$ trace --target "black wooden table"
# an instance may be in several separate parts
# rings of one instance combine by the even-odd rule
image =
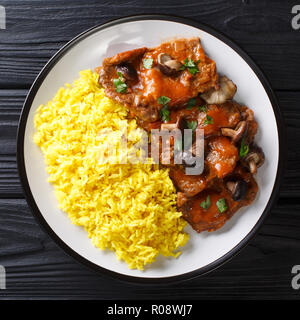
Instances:
[[[293,30],[291,23],[292,16],[291,9],[298,1],[234,0],[191,0],[187,1],[173,0],[111,1],[97,0],[26,0],[1,0],[0,4],[6,8],[6,30],[0,30],[0,264],[5,266],[7,274],[7,290],[0,290],[0,298],[7,299],[17,298],[68,299],[156,299],[176,298],[193,299],[284,299],[300,297],[300,292],[291,288],[291,270],[293,265],[300,264],[300,165],[300,53],[300,30]],[[219,269],[195,280],[173,285],[157,285],[151,287],[124,283],[103,277],[81,265],[68,256],[42,231],[32,215],[24,198],[18,176],[16,164],[16,135],[19,116],[26,94],[36,76],[48,59],[71,38],[93,26],[122,16],[143,13],[159,13],[179,15],[205,23],[223,32],[237,42],[257,63],[267,75],[278,97],[287,128],[288,164],[279,198],[277,202],[259,233],[241,253]]]

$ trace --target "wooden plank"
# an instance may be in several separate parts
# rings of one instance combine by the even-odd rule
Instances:
[[[92,0],[84,2],[77,0],[68,3],[52,0],[38,0],[28,3],[12,0],[6,0],[1,3],[6,7],[7,17],[7,30],[1,30],[0,37],[0,88],[28,88],[48,59],[64,44],[78,34],[93,26],[128,14],[155,13],[173,14],[188,17],[212,26],[229,36],[246,50],[262,68],[270,79],[275,89],[288,90],[300,90],[300,73],[296,74],[300,52],[299,31],[292,30],[291,23],[292,16],[291,9],[295,4],[293,0],[283,1],[272,1],[272,6],[268,0],[242,1],[238,0],[230,1],[223,0],[213,1],[203,0],[205,1],[192,0],[183,4],[181,0],[164,1],[154,0],[150,3],[131,1],[123,3],[110,3]]]
[[[0,264],[6,266],[7,276],[7,289],[0,291],[0,298],[71,298],[112,299],[139,299],[147,298],[159,299],[175,299],[184,297],[186,299],[209,299],[226,297],[228,299],[249,298],[261,298],[274,299],[282,297],[289,298],[297,298],[298,292],[291,289],[290,283],[292,265],[299,264],[300,254],[300,217],[297,213],[300,209],[300,205],[292,205],[276,206],[257,236],[242,252],[228,263],[212,273],[190,281],[169,286],[159,285],[153,287],[122,283],[95,273],[78,263],[63,252],[39,227],[32,216],[25,200],[0,199]]]
[[[70,1],[50,0],[23,1],[17,0],[2,0],[1,5],[6,7],[7,21],[7,30],[0,30],[0,250],[0,263],[7,269],[7,290],[0,290],[0,299],[26,298],[99,299],[203,299],[299,299],[299,292],[291,288],[291,268],[300,262],[300,203],[299,199],[300,187],[299,153],[298,149],[300,138],[300,110],[298,104],[300,100],[300,86],[299,61],[300,51],[299,32],[291,29],[291,9],[296,3],[292,0],[230,0],[191,0],[183,2],[178,0],[124,1],[74,0]],[[17,172],[15,157],[17,124],[25,94],[38,73],[51,56],[68,41],[78,34],[95,25],[126,15],[142,13],[157,13],[181,15],[212,26],[229,36],[250,54],[268,76],[277,92],[287,127],[288,165],[279,199],[259,233],[241,253],[219,269],[210,274],[194,280],[169,286],[157,285],[152,287],[123,283],[96,274],[66,255],[42,230],[35,221],[24,199]]]
[[[23,102],[26,96],[27,90],[0,90],[0,142],[1,146],[0,153],[0,197],[23,197],[23,195],[18,176],[15,158],[17,125]],[[288,163],[283,185],[280,196],[287,198],[299,198],[300,186],[300,167],[298,142],[300,139],[300,128],[298,124],[300,120],[300,110],[298,105],[300,100],[300,92],[278,92],[278,96],[281,108],[286,122],[288,138]]]
[[[22,198],[24,197],[17,170],[16,159],[15,155],[12,156],[8,155],[0,155],[0,198]]]

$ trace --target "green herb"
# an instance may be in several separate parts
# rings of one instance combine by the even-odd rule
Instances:
[[[204,121],[204,125],[213,124],[214,123],[213,118],[208,115],[206,115],[206,119]]]
[[[194,107],[196,104],[196,98],[191,98],[187,103],[186,109],[187,108],[189,110],[191,110],[193,106]]]
[[[224,213],[228,208],[226,203],[226,199],[224,198],[219,198],[221,199],[217,200],[216,204],[220,213]]]
[[[157,101],[158,101],[159,104],[165,105],[169,103],[171,99],[170,98],[165,96],[160,96],[162,97],[159,97]]]
[[[122,75],[120,72],[118,72],[116,73],[120,76],[119,77],[118,79],[113,79],[113,83],[115,87],[116,91],[116,92],[121,93],[126,93],[128,88]]]
[[[201,207],[206,210],[211,206],[210,196],[208,195],[206,199],[207,200],[205,200],[202,202],[200,204]]]
[[[166,122],[170,120],[170,112],[168,108],[168,103],[169,103],[171,99],[170,98],[165,96],[162,96],[158,98],[158,103],[163,105],[163,107],[160,111],[160,115],[163,122]]]
[[[207,109],[205,105],[203,106],[198,106],[198,110],[203,112],[206,113],[207,111]]]
[[[240,157],[243,158],[248,154],[249,150],[249,146],[247,145],[245,145],[245,138],[243,138],[241,142],[241,144],[239,152]]]
[[[170,119],[170,112],[168,108],[167,103],[160,111],[160,115],[163,122],[168,122]]]
[[[143,64],[146,69],[151,69],[153,64],[153,59],[149,58],[148,59],[144,59],[143,62]]]
[[[197,127],[197,121],[186,121],[187,125],[188,128],[191,129],[192,129],[193,133]]]
[[[183,66],[179,69],[183,70],[187,69],[192,75],[194,75],[199,72],[199,70],[197,64],[201,61],[199,60],[195,62],[191,59],[185,58]]]

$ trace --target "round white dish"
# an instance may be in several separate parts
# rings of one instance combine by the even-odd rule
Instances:
[[[18,131],[18,164],[20,176],[27,200],[38,220],[56,242],[75,258],[95,269],[123,279],[146,282],[157,282],[187,279],[208,272],[226,261],[239,251],[255,233],[269,210],[277,192],[282,168],[282,156],[280,149],[283,132],[279,110],[275,97],[267,81],[259,69],[247,55],[231,41],[211,28],[195,22],[176,17],[150,15],[129,17],[113,21],[101,26],[94,27],[72,40],[51,59],[38,76],[29,93],[24,105]],[[258,171],[257,178],[259,192],[253,204],[240,210],[219,230],[211,233],[205,232],[198,234],[189,227],[185,230],[190,234],[190,240],[182,250],[182,255],[177,259],[160,257],[144,271],[130,270],[126,263],[118,261],[114,253],[109,251],[102,251],[94,247],[83,228],[72,225],[66,213],[59,210],[52,185],[47,182],[44,159],[41,150],[33,143],[34,125],[33,120],[34,114],[39,105],[45,103],[52,98],[58,89],[66,83],[72,83],[79,75],[79,71],[86,69],[93,69],[101,64],[103,59],[119,52],[143,46],[153,47],[164,41],[177,37],[188,37],[199,36],[207,55],[217,62],[218,73],[226,75],[235,82],[238,88],[235,100],[248,106],[253,110],[259,125],[259,132],[256,138],[257,143],[263,148],[266,158],[265,164]]]

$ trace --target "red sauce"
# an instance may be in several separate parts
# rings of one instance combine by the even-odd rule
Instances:
[[[217,178],[222,178],[233,171],[239,158],[238,150],[234,144],[232,144],[230,139],[223,136],[215,137],[210,139],[209,144],[210,151],[206,159],[211,171],[216,174]]]
[[[157,104],[157,99],[162,96],[165,96],[171,99],[168,105],[171,106],[181,105],[189,99],[194,96],[194,92],[192,91],[190,86],[185,85],[176,78],[168,77],[164,76],[157,68],[153,68],[149,70],[143,70],[139,73],[143,88],[143,95],[146,100],[151,104]]]

